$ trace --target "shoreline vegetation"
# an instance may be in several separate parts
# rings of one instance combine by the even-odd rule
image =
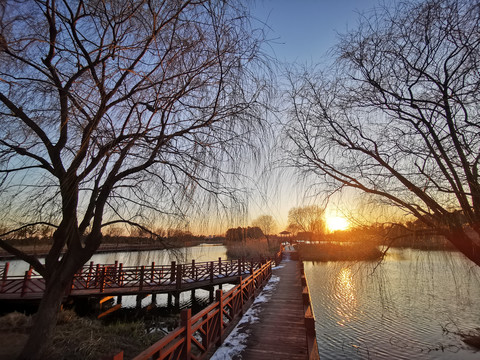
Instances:
[[[323,262],[330,261],[372,261],[379,260],[384,256],[383,252],[379,250],[377,246],[367,245],[360,243],[340,243],[336,244],[330,243],[299,243],[295,246],[301,259],[307,261],[319,261]]]
[[[321,241],[312,241],[300,239],[296,237],[283,237],[273,236],[258,238],[249,238],[233,241],[221,236],[211,237],[198,236],[187,234],[180,236],[158,239],[149,237],[127,236],[106,236],[97,253],[128,251],[170,250],[186,247],[197,246],[202,244],[223,245],[227,248],[227,258],[232,259],[254,259],[271,257],[277,252],[280,244],[285,241],[298,241],[298,250],[303,260],[312,261],[345,261],[378,260],[384,255],[380,248],[408,248],[422,250],[445,251],[457,251],[450,243],[441,237],[437,236],[422,237],[402,236],[391,238],[378,236],[354,229],[345,231],[340,231],[324,236]],[[32,237],[24,239],[13,239],[12,243],[26,253],[41,257],[46,255],[50,248],[49,239]],[[0,260],[6,261],[18,258],[0,248]]]

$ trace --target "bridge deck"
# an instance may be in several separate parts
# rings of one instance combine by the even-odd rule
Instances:
[[[298,261],[283,261],[281,266],[273,270],[273,274],[280,277],[270,299],[261,305],[260,309],[256,315],[260,319],[252,323],[244,324],[236,331],[247,338],[246,345],[238,357],[245,360],[266,359],[308,359],[307,337],[304,319],[305,314],[302,293],[301,275]]]

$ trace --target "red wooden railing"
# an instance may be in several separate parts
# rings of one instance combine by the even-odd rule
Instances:
[[[21,297],[25,296],[27,294],[35,293],[39,293],[43,294],[45,287],[45,282],[43,278],[39,275],[35,273],[31,267],[22,275],[8,275],[9,263],[7,262],[2,270],[1,275],[2,279],[0,289],[0,294],[15,294]]]
[[[267,260],[251,261],[240,260],[223,261],[220,257],[217,261],[197,263],[193,260],[190,264],[177,264],[173,262],[169,265],[156,265],[153,261],[150,265],[138,266],[125,266],[121,263],[109,264],[97,264],[91,263],[83,267],[74,275],[71,286],[67,295],[80,294],[90,290],[90,293],[105,293],[111,290],[125,290],[129,289],[136,292],[161,291],[162,287],[169,291],[180,290],[187,287],[192,287],[193,283],[212,283],[216,280],[226,279],[249,274],[254,270],[259,269]],[[1,278],[0,295],[7,295],[11,298],[15,297],[34,296],[41,297],[45,289],[45,280],[31,268],[22,275],[8,275],[9,263],[6,263],[0,274]],[[281,260],[281,249],[273,259],[277,265]]]
[[[191,309],[186,309],[181,312],[181,323],[179,327],[134,358],[134,360],[192,359],[202,359],[214,345],[220,345],[226,327],[233,323],[235,319],[243,315],[244,305],[254,297],[257,290],[267,282],[271,275],[273,261],[269,261],[246,278],[239,277],[239,284],[224,294],[221,289],[216,291],[216,301],[200,312],[191,317]],[[110,359],[123,360],[123,351]]]
[[[80,290],[97,289],[102,293],[113,288],[136,288],[140,291],[153,287],[166,286],[177,290],[181,290],[186,285],[198,282],[212,282],[216,279],[229,278],[243,275],[250,272],[252,268],[257,270],[261,265],[262,261],[250,262],[243,260],[222,261],[220,258],[218,261],[196,263],[193,261],[189,264],[177,264],[173,262],[169,265],[156,265],[153,263],[147,266],[123,266],[123,264],[105,265],[95,265],[92,263],[79,271],[74,277],[72,285],[72,290]]]

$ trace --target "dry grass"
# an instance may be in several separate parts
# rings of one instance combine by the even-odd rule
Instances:
[[[17,312],[13,312],[0,317],[0,331],[12,330],[13,331],[23,331],[29,327],[31,323],[31,317],[27,316],[24,314]]]
[[[144,323],[140,321],[105,325],[99,320],[78,317],[73,311],[66,310],[60,313],[55,333],[52,347],[49,351],[49,357],[45,360],[58,360],[62,359],[77,360],[97,360],[107,356],[114,355],[123,349],[125,359],[132,358],[162,337],[161,332],[147,334]],[[13,359],[19,354],[26,339],[31,322],[31,317],[18,313],[11,313],[0,318],[0,349],[0,359]]]

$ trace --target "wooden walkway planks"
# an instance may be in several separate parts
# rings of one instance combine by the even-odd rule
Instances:
[[[308,354],[306,338],[306,330],[304,320],[304,307],[302,297],[302,291],[301,276],[298,261],[284,261],[278,269],[274,269],[273,274],[280,277],[272,296],[262,307],[258,314],[259,321],[241,327],[241,332],[248,334],[245,349],[238,355],[242,360],[272,359],[308,359]]]

